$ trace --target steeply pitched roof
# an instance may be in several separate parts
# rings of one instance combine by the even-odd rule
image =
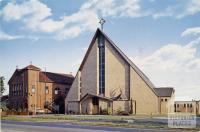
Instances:
[[[40,72],[39,75],[39,81],[44,82],[60,83],[67,84],[71,85],[74,79],[74,77],[72,75],[68,74],[53,73],[51,72]]]
[[[158,96],[163,97],[171,97],[172,93],[174,92],[174,88],[170,87],[162,87],[158,88],[154,88],[158,95]]]
[[[125,59],[125,60],[135,71],[144,81],[151,89],[152,87],[152,89],[154,92],[156,94],[153,88],[155,88],[154,84],[149,80],[149,79],[137,66],[124,54],[115,44],[105,33],[100,30],[99,30],[105,37],[108,41],[109,43],[110,41],[111,46],[113,46],[119,54],[119,55],[123,56],[121,57]]]
[[[135,64],[120,50],[108,36],[102,31],[98,28],[91,42],[87,51],[81,64],[79,68],[79,70],[81,70],[89,54],[89,52],[94,44],[95,41],[99,34],[102,34],[107,40],[110,44],[116,51],[117,52],[118,52],[121,57],[132,67],[135,71],[144,81],[151,89],[157,96],[159,95],[155,92],[154,88],[156,87],[154,85],[149,79]]]

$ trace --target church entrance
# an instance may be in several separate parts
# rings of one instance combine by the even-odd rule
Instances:
[[[92,103],[93,105],[92,114],[99,114],[99,98],[97,97],[92,97]]]

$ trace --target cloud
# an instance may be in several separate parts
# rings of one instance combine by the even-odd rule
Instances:
[[[188,4],[186,9],[184,13],[183,11],[183,15],[182,13],[179,17],[183,17],[189,15],[194,15],[196,13],[200,12],[200,1],[198,0],[190,0],[192,1],[188,3],[190,4]]]
[[[2,16],[4,20],[9,21],[17,20],[21,20],[25,23],[27,27],[36,31],[51,32],[55,31],[63,27],[63,24],[59,22],[54,21],[51,19],[47,19],[48,17],[52,15],[51,10],[51,9],[47,7],[48,6],[44,4],[37,0],[29,0],[31,1],[26,1],[20,4],[13,2],[8,3],[2,10],[1,12],[1,16]]]
[[[38,20],[42,20],[52,15],[51,10],[51,9],[46,6],[46,5],[42,3],[37,0],[29,0],[31,1],[26,1],[20,4],[18,4],[15,2],[11,2],[9,3],[2,9],[1,14],[4,20],[8,21],[15,20],[19,20],[24,18],[25,17],[27,18],[25,19],[30,19],[35,21]]]
[[[110,16],[111,17],[138,17],[142,15],[140,12],[140,9],[139,0],[106,0],[99,1],[95,0],[89,0],[84,4],[82,5],[81,10],[90,10],[97,13],[100,16],[106,17]]]
[[[174,4],[169,5],[165,8],[164,8],[161,10],[157,10],[157,11],[155,10],[151,13],[152,17],[156,19],[163,17],[173,17],[178,19],[188,16],[193,15],[200,12],[200,1],[198,0],[191,0],[189,1],[185,0],[182,0],[178,1]]]
[[[5,21],[21,21],[25,24],[27,28],[32,29],[32,31],[42,32],[43,33],[54,34],[55,38],[59,40],[76,37],[85,31],[93,31],[97,28],[99,19],[98,18],[97,14],[89,10],[79,10],[79,11],[67,16],[64,16],[58,20],[54,20],[51,18],[53,14],[52,13],[50,8],[46,5],[37,0],[29,0],[31,1],[26,1],[21,3],[11,2],[6,5],[2,10],[0,14],[2,14],[1,15]]]
[[[200,74],[200,56],[199,56],[197,51],[200,46],[200,36],[186,44],[168,44],[158,49],[152,53],[144,56],[139,55],[131,59],[150,77],[150,78],[155,84],[157,86],[172,86],[175,88],[176,92],[176,99],[188,100],[195,99],[200,99],[199,93],[200,85],[200,80],[199,82]]]
[[[58,33],[56,37],[59,39],[63,39],[76,37],[82,33],[82,32],[87,31],[94,31],[98,27],[98,23],[99,19],[97,15],[95,13],[88,10],[81,10],[78,12],[68,16],[64,16],[62,21],[66,24],[66,28]]]
[[[189,28],[184,31],[181,35],[182,36],[195,35],[196,35],[200,34],[200,27],[192,27],[194,28]]]
[[[148,56],[141,59],[141,57],[137,57],[133,60],[137,60],[137,61],[141,66],[149,68],[156,70],[156,69],[161,70],[180,71],[189,71],[193,70],[198,69],[200,70],[200,58],[196,57],[197,51],[196,47],[194,47],[198,44],[200,44],[200,38],[199,38],[194,41],[191,42],[186,45],[176,44],[168,44],[155,51],[153,54],[149,55]],[[157,64],[159,65],[156,65]]]
[[[55,38],[59,40],[62,40],[68,38],[72,38],[77,36],[81,33],[81,29],[78,27],[75,26],[64,30],[63,30],[58,34],[57,35]]]
[[[0,30],[0,40],[11,40],[21,38],[24,36],[13,36],[6,33]]]
[[[16,3],[16,1],[9,2],[4,6],[0,12],[0,16],[7,22],[14,21],[19,21],[26,25],[24,29],[31,29],[31,31],[53,36],[52,38],[59,40],[76,37],[83,33],[88,31],[90,32],[95,30],[98,26],[99,17],[111,17],[112,19],[125,17],[134,18],[146,16],[152,16],[153,18],[168,17],[182,18],[189,15],[193,15],[200,12],[200,4],[199,0],[183,1],[177,1],[173,3],[175,4],[168,3],[161,9],[153,6],[150,8],[146,8],[145,2],[142,0],[100,0],[102,1],[94,0],[88,0],[81,5],[79,10],[69,15],[62,16],[58,19],[53,19],[52,9],[45,4],[38,0],[31,0]],[[150,4],[155,3],[159,3],[159,1],[150,0],[146,3]]]

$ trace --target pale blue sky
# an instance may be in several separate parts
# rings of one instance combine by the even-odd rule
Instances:
[[[7,82],[16,68],[16,64],[20,68],[27,66],[31,60],[33,64],[43,69],[47,66],[47,71],[68,73],[73,72],[74,75],[78,67],[94,34],[96,29],[99,26],[98,21],[102,16],[106,21],[104,27],[104,31],[117,45],[129,57],[144,71],[156,86],[171,86],[175,87],[177,99],[200,99],[200,86],[200,70],[200,46],[199,42],[200,34],[200,1],[198,0],[137,0],[104,0],[100,1],[92,0],[81,0],[77,1],[71,0],[32,0],[28,1],[18,0],[1,0],[0,9],[0,61],[0,75],[5,76]],[[194,44],[191,45],[192,40]]]

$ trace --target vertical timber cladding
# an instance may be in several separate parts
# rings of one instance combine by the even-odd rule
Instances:
[[[105,39],[103,35],[101,34],[99,34],[98,39],[99,56],[99,94],[101,95],[105,95]]]

